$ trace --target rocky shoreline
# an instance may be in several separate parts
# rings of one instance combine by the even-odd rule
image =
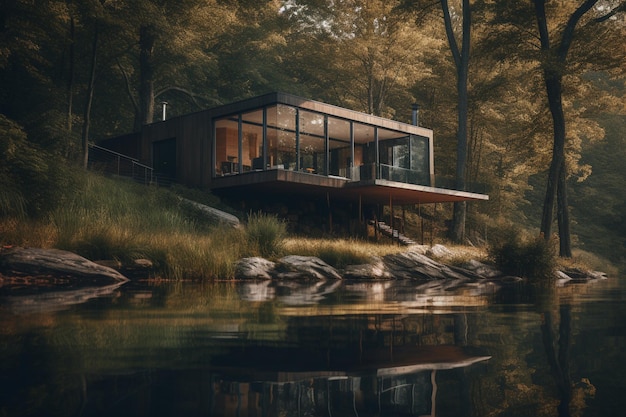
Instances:
[[[274,262],[260,257],[245,258],[238,261],[235,267],[235,280],[411,280],[424,282],[433,281],[452,281],[458,283],[488,282],[507,283],[522,281],[521,277],[505,276],[493,266],[474,260],[470,260],[459,266],[448,265],[436,259],[444,259],[453,254],[443,245],[427,246],[417,245],[409,247],[405,252],[372,258],[368,264],[350,265],[339,271],[316,257],[289,255]],[[55,249],[11,247],[0,249],[0,295],[12,287],[65,288],[104,286],[125,283],[130,279],[120,271],[128,271],[148,275],[150,266],[149,261],[139,260],[134,268],[123,269],[120,265],[105,261],[91,261],[71,252]],[[557,271],[555,282],[560,285],[606,278],[606,274],[594,271],[567,270]]]

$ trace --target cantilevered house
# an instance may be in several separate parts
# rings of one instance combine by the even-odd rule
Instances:
[[[278,212],[295,224],[317,223],[324,228],[335,229],[353,228],[380,211],[380,207],[476,200],[488,200],[488,195],[435,187],[433,144],[433,132],[428,129],[366,114],[283,93],[273,93],[147,125],[134,140],[104,142],[103,146],[136,158],[140,163],[153,167],[155,173],[187,185],[201,187],[239,204],[243,210],[266,210]]]

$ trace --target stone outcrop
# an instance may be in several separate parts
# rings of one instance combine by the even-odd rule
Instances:
[[[186,199],[181,199],[183,203],[197,210],[202,213],[216,223],[229,225],[236,228],[240,227],[240,223],[239,219],[235,216],[220,210]]]
[[[521,278],[506,277],[494,267],[477,261],[471,260],[460,266],[447,265],[429,257],[426,253],[450,256],[451,252],[440,244],[433,252],[426,247],[416,245],[405,252],[387,255],[383,257],[372,257],[369,263],[357,265],[351,265],[342,270],[337,270],[317,257],[293,255],[286,256],[275,262],[259,257],[252,257],[239,260],[235,266],[235,278],[242,280],[286,280],[305,279],[322,281],[347,279],[356,280],[385,280],[392,279],[413,280],[425,283],[450,281],[459,284],[476,282],[493,281],[504,283],[521,280]],[[0,250],[0,287],[7,286],[13,282],[22,286],[36,283],[35,287],[52,286],[71,288],[106,285],[128,281],[127,277],[114,269],[117,264],[95,263],[73,253],[56,249],[22,248],[10,248]],[[571,269],[557,272],[557,284],[575,283],[607,278],[604,273]],[[145,267],[141,261],[141,269],[150,269],[151,263],[144,259]]]
[[[424,279],[429,280],[446,279],[450,278],[464,280],[469,278],[468,274],[461,273],[458,269],[454,269],[436,261],[423,254],[411,251],[401,253],[388,255],[384,257],[384,262],[391,275],[395,278],[400,279]]]
[[[269,279],[273,278],[282,279],[310,279],[323,280],[330,279],[339,280],[343,278],[338,271],[317,257],[290,255],[280,259],[275,263],[258,257],[244,258],[238,261],[235,267],[235,279]]]
[[[283,258],[274,263],[261,258],[246,258],[239,260],[235,268],[235,279],[269,279],[273,278],[282,279],[315,279],[319,280],[332,279],[384,279],[435,280],[456,280],[463,281],[483,279],[478,268],[476,272],[468,269],[448,266],[432,259],[423,254],[421,250],[410,250],[406,252],[379,257],[373,257],[370,263],[364,264],[347,266],[344,270],[337,270],[332,267],[317,257],[291,255]]]
[[[275,263],[260,257],[250,257],[248,258],[244,258],[238,261],[235,267],[235,276],[237,279],[252,280],[258,279],[263,280],[268,280],[273,277],[269,273],[275,269]]]
[[[316,257],[294,255],[290,255],[280,259],[277,264],[277,278],[302,278],[325,279],[342,279],[341,275],[332,267],[320,259]]]
[[[23,277],[29,276],[38,277],[52,276],[56,277],[79,278],[83,283],[87,282],[104,284],[129,281],[126,277],[114,269],[91,261],[74,253],[57,249],[26,248],[17,247],[0,250],[0,274],[10,277],[14,276]]]
[[[350,279],[370,279],[374,280],[385,279],[389,279],[393,278],[391,273],[386,268],[382,258],[378,257],[373,257],[370,263],[355,265],[350,265],[345,268],[343,272],[343,277]]]

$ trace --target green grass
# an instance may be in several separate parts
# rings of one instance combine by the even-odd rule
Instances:
[[[370,244],[362,241],[341,239],[333,240],[297,238],[288,237],[286,225],[275,216],[250,212],[241,228],[215,224],[214,220],[183,203],[182,197],[219,207],[221,203],[211,193],[177,187],[170,189],[143,186],[123,179],[111,179],[94,174],[81,172],[82,179],[73,182],[74,186],[63,197],[64,204],[54,210],[44,219],[35,220],[22,217],[0,217],[0,245],[26,246],[69,250],[92,260],[116,260],[127,267],[137,259],[149,259],[154,267],[152,273],[155,277],[180,280],[189,279],[233,279],[235,262],[244,257],[259,256],[275,260],[287,254],[316,256],[337,268],[368,262],[372,255],[381,255],[402,250],[399,246]]]

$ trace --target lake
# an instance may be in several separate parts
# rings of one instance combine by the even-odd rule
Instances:
[[[340,281],[324,282],[166,283],[130,282],[123,285],[72,293],[24,294],[0,297],[0,416],[570,416],[626,416],[626,302],[626,284],[617,277],[585,284],[571,285],[549,290],[518,284],[501,287],[491,284],[461,286],[401,281],[360,282]]]

